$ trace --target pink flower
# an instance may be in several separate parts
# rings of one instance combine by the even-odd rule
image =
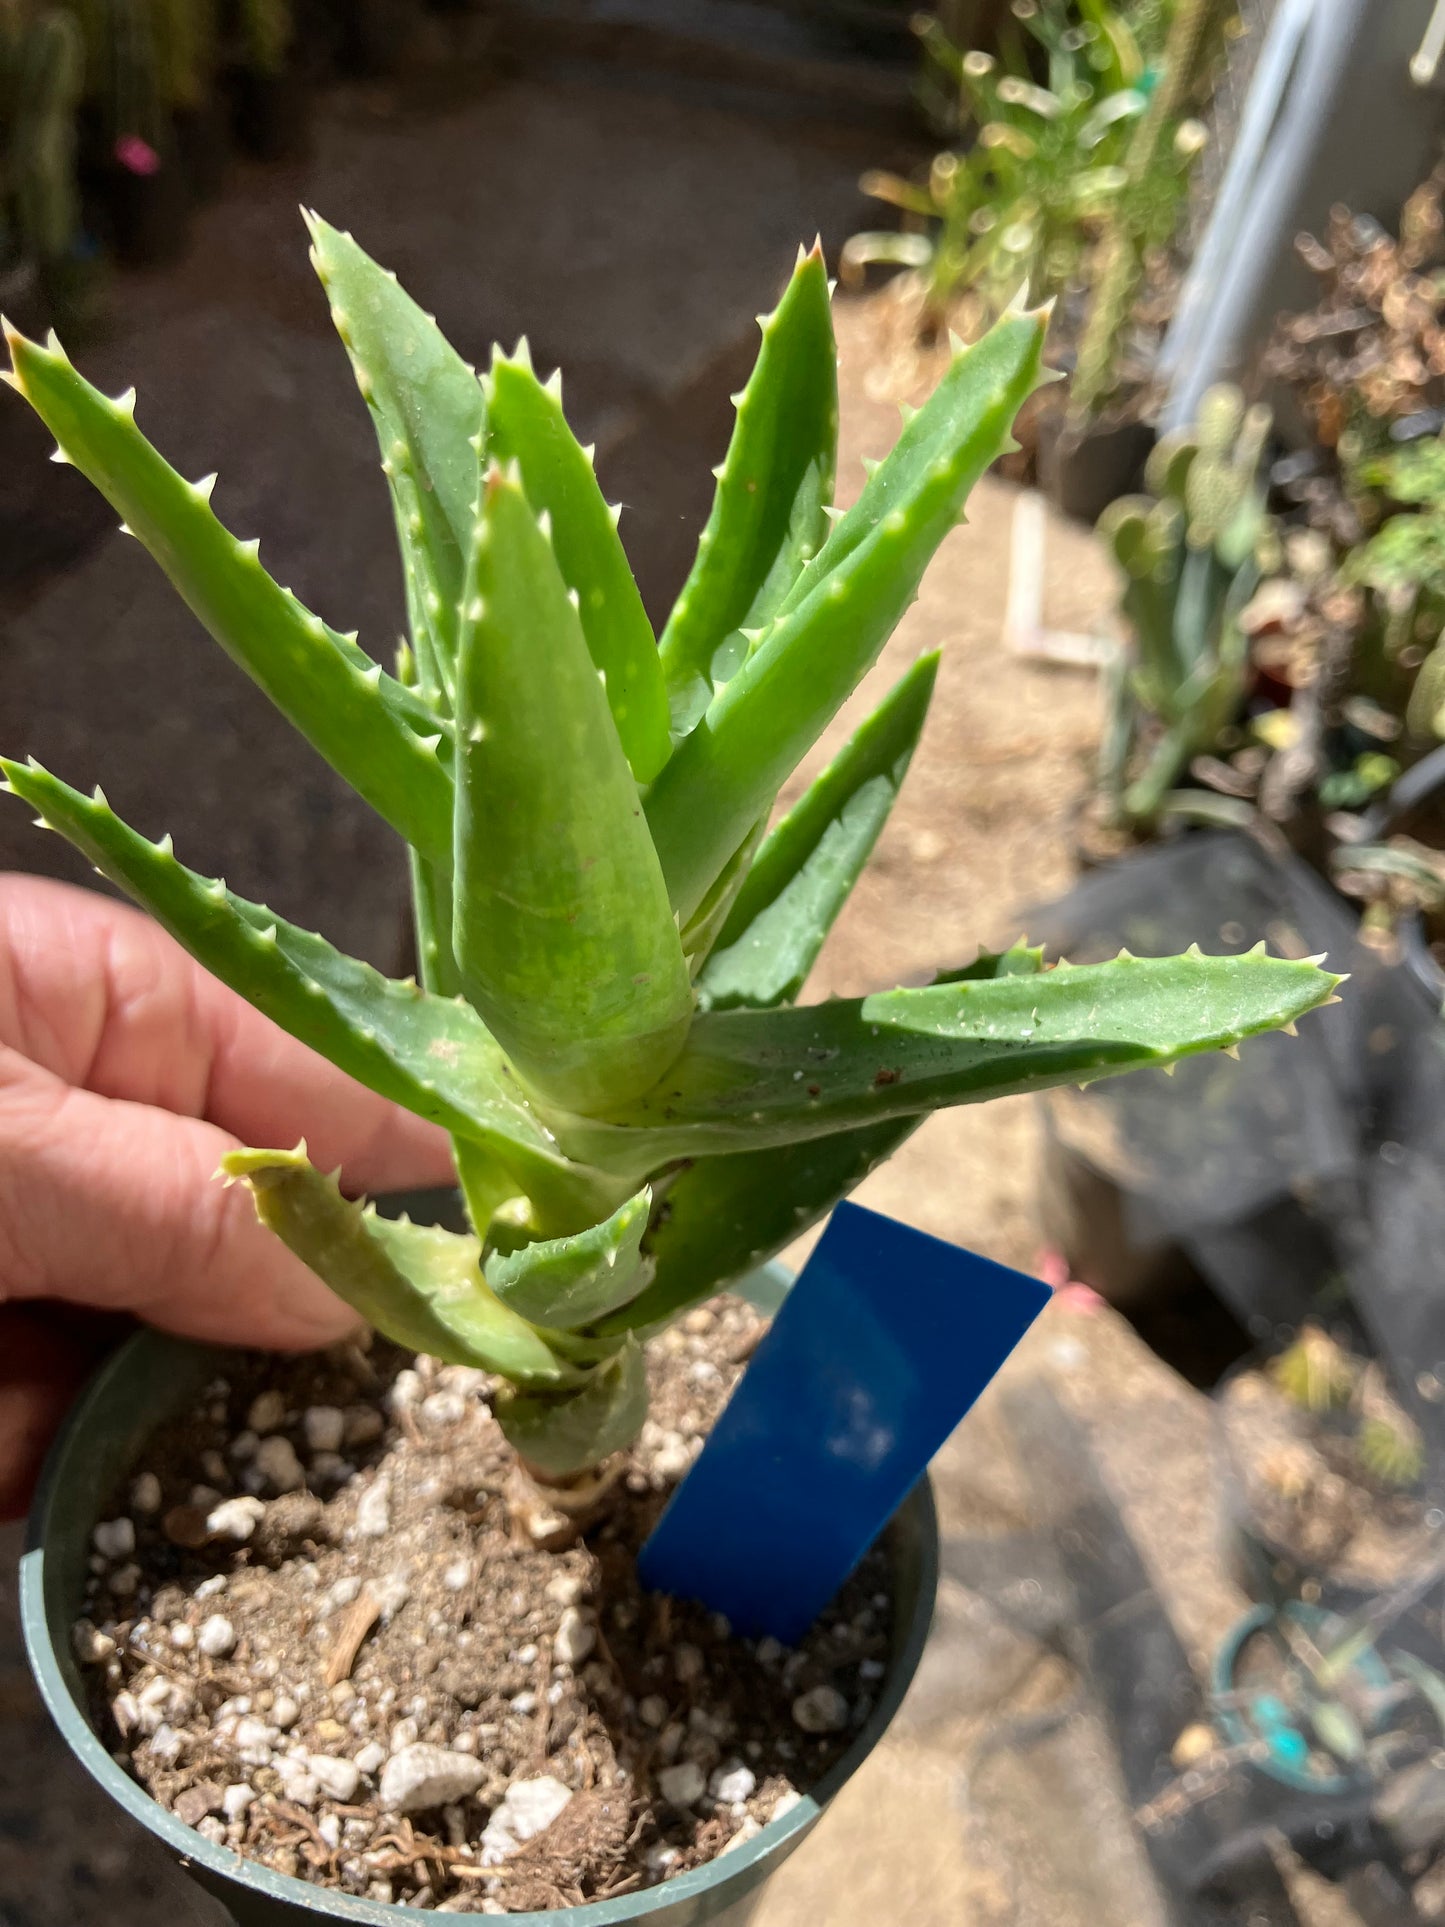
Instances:
[[[1035,1268],[1040,1279],[1052,1290],[1054,1303],[1083,1314],[1091,1314],[1098,1311],[1106,1302],[1092,1287],[1071,1277],[1068,1265],[1062,1253],[1052,1248],[1044,1248],[1036,1260]]]
[[[160,168],[160,158],[155,149],[141,137],[127,133],[116,140],[114,151],[116,159],[130,172],[143,177],[154,175]]]

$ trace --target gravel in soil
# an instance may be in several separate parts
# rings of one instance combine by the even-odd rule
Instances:
[[[189,1413],[159,1429],[95,1532],[85,1617],[75,1627],[76,1652],[90,1669],[98,1728],[150,1793],[206,1838],[314,1884],[438,1911],[492,1914],[569,1906],[655,1884],[751,1839],[834,1763],[870,1712],[889,1652],[886,1556],[877,1548],[799,1649],[735,1638],[724,1619],[640,1588],[634,1556],[725,1402],[766,1325],[746,1302],[728,1297],[693,1312],[648,1348],[653,1412],[639,1441],[582,1493],[549,1494],[524,1475],[489,1408],[490,1377],[372,1342],[297,1361],[242,1354]]]

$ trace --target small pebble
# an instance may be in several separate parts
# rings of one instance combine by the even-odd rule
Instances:
[[[317,1608],[319,1616],[325,1617],[352,1603],[360,1594],[362,1582],[358,1575],[347,1575],[334,1582],[321,1597]]]
[[[652,1457],[652,1467],[656,1475],[669,1482],[679,1482],[691,1467],[692,1454],[686,1442],[679,1433],[669,1432],[664,1434]]]
[[[139,1585],[141,1576],[139,1567],[132,1562],[114,1570],[110,1575],[109,1584],[111,1592],[118,1597],[128,1597],[134,1594]]]
[[[337,1453],[344,1441],[346,1422],[345,1415],[340,1408],[326,1405],[308,1407],[303,1416],[303,1431],[309,1449],[313,1452]]]
[[[481,1837],[483,1864],[495,1864],[515,1853],[521,1846],[551,1825],[565,1809],[573,1797],[571,1790],[550,1775],[514,1782],[493,1812]]]
[[[117,1642],[111,1636],[100,1631],[87,1619],[81,1619],[75,1625],[72,1632],[72,1644],[78,1660],[83,1664],[93,1665],[103,1663],[114,1655],[117,1649]]]
[[[157,1730],[149,1742],[150,1755],[153,1760],[160,1764],[173,1765],[179,1760],[185,1744],[182,1734],[165,1722]]]
[[[372,1591],[378,1605],[380,1617],[383,1624],[389,1623],[407,1602],[411,1594],[411,1585],[405,1569],[398,1569],[373,1582]]]
[[[387,1757],[387,1750],[378,1742],[373,1740],[361,1747],[354,1756],[355,1763],[361,1773],[369,1776],[375,1773],[384,1763]]]
[[[758,1821],[749,1815],[745,1815],[732,1835],[724,1844],[720,1851],[720,1855],[724,1855],[746,1844],[759,1835],[762,1829]]]
[[[683,1328],[689,1335],[702,1335],[712,1331],[716,1323],[716,1314],[707,1306],[700,1306],[686,1314],[682,1322]]]
[[[354,1760],[312,1753],[308,1757],[308,1767],[323,1795],[343,1805],[348,1804],[357,1792],[362,1772]]]
[[[390,1410],[396,1412],[415,1406],[424,1395],[424,1384],[416,1370],[404,1369],[397,1374],[387,1395],[386,1402]]]
[[[241,1819],[256,1798],[256,1791],[249,1783],[241,1782],[226,1787],[222,1796],[222,1810],[227,1820],[233,1822]]]
[[[206,1657],[215,1659],[227,1657],[235,1648],[237,1636],[232,1622],[224,1615],[214,1614],[203,1621],[196,1635],[196,1641],[199,1651]]]
[[[380,1438],[384,1430],[384,1423],[381,1413],[370,1405],[356,1405],[345,1409],[343,1443],[348,1448],[369,1444]]]
[[[680,1683],[686,1684],[696,1680],[702,1673],[704,1666],[704,1659],[701,1650],[694,1644],[683,1642],[674,1649],[673,1664],[675,1674]]]
[[[265,1505],[256,1496],[242,1496],[224,1500],[215,1506],[207,1513],[204,1524],[206,1534],[212,1538],[244,1543],[251,1538],[265,1514]]]
[[[667,1701],[660,1695],[652,1694],[644,1697],[638,1704],[638,1716],[644,1724],[659,1731],[666,1723],[669,1711]]]
[[[532,1666],[538,1658],[539,1649],[535,1643],[528,1643],[513,1653],[511,1657],[514,1663],[525,1666]]]
[[[288,1694],[281,1694],[276,1696],[270,1709],[271,1722],[280,1730],[285,1731],[295,1725],[300,1711],[297,1701]]]
[[[554,1643],[554,1653],[557,1659],[574,1666],[584,1661],[595,1649],[597,1637],[595,1626],[574,1606],[570,1606],[562,1613]]]
[[[759,1663],[767,1667],[775,1666],[783,1656],[785,1649],[777,1639],[771,1636],[765,1636],[758,1640],[755,1651]]]
[[[207,1480],[214,1485],[223,1486],[229,1482],[230,1476],[224,1460],[218,1452],[213,1449],[208,1449],[201,1456],[201,1466]]]
[[[341,1841],[341,1820],[335,1813],[327,1813],[317,1823],[317,1832],[325,1844],[334,1852],[339,1848]]]
[[[229,1455],[239,1462],[247,1461],[253,1457],[259,1442],[258,1435],[253,1431],[246,1429],[234,1436],[228,1447]]]
[[[131,1505],[136,1512],[150,1516],[158,1512],[162,1502],[162,1488],[159,1478],[152,1472],[146,1472],[139,1475],[132,1484],[130,1493]]]
[[[664,1873],[678,1860],[680,1851],[677,1847],[661,1843],[657,1843],[647,1849],[644,1858],[644,1862],[649,1871],[658,1874]]]
[[[574,1606],[581,1601],[587,1590],[585,1581],[576,1575],[563,1573],[555,1576],[546,1583],[545,1595],[548,1599],[565,1607]]]
[[[657,1785],[663,1799],[676,1807],[690,1807],[703,1796],[707,1788],[707,1779],[701,1767],[692,1761],[686,1761],[664,1768],[657,1774]]]
[[[380,1538],[390,1530],[390,1480],[384,1476],[375,1480],[361,1495],[356,1509],[356,1531],[361,1537]]]
[[[513,1712],[524,1716],[535,1712],[538,1702],[536,1692],[528,1690],[514,1695],[509,1702],[510,1707]]]
[[[449,1428],[459,1424],[467,1414],[467,1402],[458,1391],[442,1390],[431,1393],[422,1400],[419,1413],[422,1424],[429,1429],[438,1430]]]
[[[748,1800],[755,1791],[757,1783],[756,1775],[745,1765],[735,1760],[725,1763],[713,1772],[708,1783],[708,1792],[713,1799],[725,1805],[734,1805]]]
[[[260,1441],[254,1459],[253,1470],[279,1494],[297,1490],[304,1484],[305,1474],[292,1444],[284,1435],[274,1434]]]
[[[292,1755],[284,1755],[274,1760],[273,1764],[280,1780],[283,1796],[297,1805],[308,1808],[314,1806],[320,1794],[319,1784],[305,1759]]]
[[[112,1520],[99,1523],[94,1529],[92,1539],[96,1552],[106,1559],[126,1559],[134,1552],[136,1541],[134,1521],[126,1515]]]
[[[793,1788],[789,1788],[777,1797],[769,1818],[770,1822],[782,1819],[800,1805],[803,1795]]]
[[[335,1452],[322,1451],[313,1454],[310,1461],[310,1471],[312,1484],[339,1484],[350,1476],[355,1469],[345,1459]]]
[[[453,1562],[445,1568],[442,1574],[442,1584],[448,1592],[458,1593],[465,1590],[472,1581],[473,1569],[470,1560],[462,1559]]]
[[[793,1702],[791,1711],[794,1723],[804,1731],[813,1734],[827,1734],[842,1731],[848,1725],[849,1709],[847,1700],[837,1688],[829,1685],[820,1685],[798,1696]]]
[[[196,1643],[196,1632],[186,1621],[177,1621],[170,1629],[170,1642],[175,1649],[184,1651],[192,1648]]]
[[[428,1744],[414,1744],[390,1756],[382,1769],[379,1793],[382,1808],[402,1814],[433,1809],[464,1799],[477,1790],[486,1774],[480,1762],[475,1757]]]
[[[273,1432],[285,1421],[286,1407],[284,1396],[278,1389],[268,1388],[254,1398],[247,1412],[247,1428],[259,1435]]]
[[[419,1736],[418,1721],[412,1717],[406,1717],[397,1721],[390,1736],[390,1750],[393,1754],[398,1753],[415,1745]]]
[[[225,1824],[215,1816],[207,1816],[198,1822],[196,1832],[213,1845],[223,1845],[226,1839]]]

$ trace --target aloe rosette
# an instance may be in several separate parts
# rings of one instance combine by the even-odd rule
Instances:
[[[763,333],[690,576],[655,638],[591,460],[523,347],[477,376],[414,301],[347,236],[312,218],[313,258],[378,436],[404,570],[410,633],[393,675],[275,582],[210,510],[210,481],[183,481],[136,427],[133,395],[106,399],[59,349],[9,334],[15,386],[229,654],[411,849],[421,982],[391,980],[206,877],[34,763],[4,762],[7,785],[161,922],[210,971],[354,1078],[451,1132],[471,1235],[382,1219],[293,1150],[249,1149],[226,1159],[225,1175],[250,1185],[260,1217],[363,1315],[401,1342],[502,1375],[499,1417],[528,1463],[561,1478],[629,1441],[646,1412],[641,1340],[824,1215],[935,1108],[1162,1064],[1287,1023],[1328,996],[1336,980],[1308,961],[1200,955],[1053,968],[1022,945],[916,988],[808,1005],[794,1001],[896,798],[928,711],[937,658],[920,658],[782,820],[768,827],[782,785],[876,659],[1042,371],[1043,317],[1012,311],[953,363],[846,513],[833,508],[838,392],[828,284],[819,250],[803,254]]]

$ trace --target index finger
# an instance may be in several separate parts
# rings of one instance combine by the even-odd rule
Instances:
[[[455,1181],[449,1143],[443,1131],[370,1092],[294,1039],[203,970],[171,937],[138,911],[99,894],[40,878],[12,874],[0,876],[0,1041],[77,1088],[206,1120],[246,1143],[290,1146],[304,1135],[314,1161],[325,1170],[339,1166],[354,1189],[412,1188]]]

